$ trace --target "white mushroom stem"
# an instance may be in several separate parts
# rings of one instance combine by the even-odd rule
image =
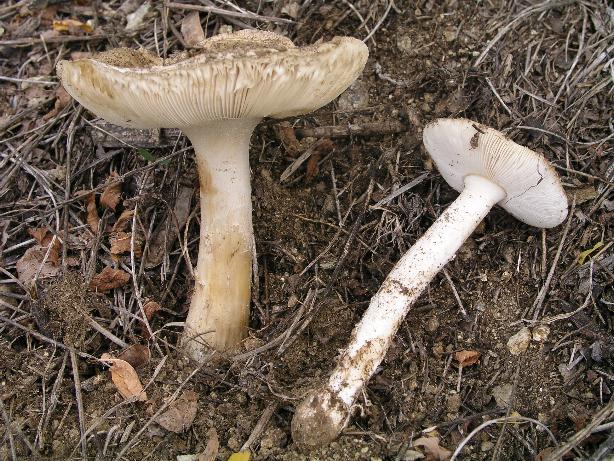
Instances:
[[[351,407],[364,384],[369,380],[383,359],[395,333],[413,303],[437,273],[452,259],[459,248],[495,204],[505,198],[505,191],[492,181],[480,176],[470,175],[465,178],[463,192],[441,215],[427,231],[396,264],[369,305],[360,322],[353,331],[350,344],[342,356],[324,388],[316,389],[297,407],[292,423],[293,439],[299,444],[306,446],[315,446],[327,443],[337,437],[348,421]]]
[[[252,131],[260,119],[240,119],[209,122],[204,126],[182,129],[194,146],[200,182],[201,222],[198,261],[195,273],[195,286],[182,340],[187,355],[200,362],[209,348],[223,350],[235,345],[247,336],[251,288],[252,249],[253,241],[251,192],[249,160],[249,143]]]

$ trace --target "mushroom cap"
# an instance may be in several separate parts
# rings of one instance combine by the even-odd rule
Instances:
[[[323,106],[337,97],[358,77],[368,58],[368,49],[361,41],[348,37],[335,37],[329,42],[298,48],[287,38],[270,32],[242,30],[235,33],[217,35],[202,42],[198,54],[178,53],[165,61],[148,51],[122,48],[105,52],[92,58],[58,62],[57,71],[66,90],[85,107],[97,115],[117,125],[138,128],[186,128],[199,126],[211,120],[272,117],[279,118],[307,113]]]
[[[423,131],[423,142],[441,174],[451,187],[460,192],[464,189],[464,178],[469,175],[479,175],[488,179],[500,186],[506,193],[506,197],[498,204],[519,220],[536,227],[547,228],[556,226],[563,222],[567,215],[568,201],[558,175],[550,163],[541,155],[512,141],[498,131],[467,119],[438,119],[428,124]]]

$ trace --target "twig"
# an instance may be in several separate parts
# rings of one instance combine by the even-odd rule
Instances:
[[[75,391],[75,396],[77,405],[78,413],[79,427],[81,436],[80,441],[82,459],[86,459],[87,455],[87,440],[84,436],[85,432],[85,419],[82,399],[80,378],[78,368],[78,362],[77,355],[74,349],[70,351],[70,355]]]
[[[544,300],[547,293],[555,271],[564,244],[574,216],[576,200],[574,195],[570,211],[569,212],[568,219],[562,235],[561,240],[546,280],[534,302],[532,307],[533,311],[533,320],[536,320],[540,312]]]
[[[278,406],[276,402],[268,405],[265,409],[255,426],[247,440],[242,446],[240,450],[241,451],[251,450],[252,445],[259,439],[261,435]]]
[[[241,18],[241,19],[256,20],[266,22],[271,22],[292,24],[295,22],[289,19],[258,15],[258,14],[246,11],[240,12],[235,12],[212,6],[206,6],[187,4],[172,2],[166,2],[164,6],[168,8],[183,9],[211,13],[226,17]]]
[[[491,425],[509,422],[529,422],[543,428],[554,442],[554,443],[558,445],[557,439],[553,434],[548,427],[539,421],[532,418],[521,416],[506,416],[487,421],[481,424],[468,434],[466,438],[461,441],[451,456],[449,461],[455,461],[458,457],[461,451],[470,440],[479,432],[483,429]]]
[[[614,416],[614,398],[611,398],[607,405],[594,415],[590,423],[571,437],[567,442],[549,454],[547,461],[557,461],[562,459],[564,455],[577,446],[592,433],[593,429],[600,425],[605,420]]]
[[[460,311],[464,318],[468,315],[464,307],[459,295],[453,282],[446,268],[442,269],[443,273],[449,284],[452,290]]]
[[[295,132],[297,136],[302,137],[329,138],[335,138],[353,136],[367,136],[391,134],[408,131],[408,127],[399,121],[393,120],[394,121],[371,122],[333,126],[323,126],[312,128],[296,128]]]

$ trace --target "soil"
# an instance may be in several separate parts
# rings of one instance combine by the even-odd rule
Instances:
[[[314,113],[285,121],[265,120],[256,129],[251,141],[253,215],[258,269],[253,287],[249,338],[232,350],[212,355],[204,364],[193,364],[176,349],[190,298],[198,246],[198,185],[191,149],[183,135],[157,149],[140,147],[141,131],[124,130],[115,145],[94,143],[96,117],[59,93],[58,86],[31,82],[37,78],[55,82],[53,63],[119,47],[143,47],[157,57],[185,51],[180,30],[187,10],[152,7],[134,32],[125,32],[126,15],[139,5],[85,2],[21,2],[0,7],[0,73],[18,81],[0,80],[0,171],[0,435],[0,459],[170,459],[204,452],[216,432],[219,448],[211,459],[226,460],[248,442],[252,460],[445,460],[461,444],[460,459],[547,459],[547,450],[572,438],[608,403],[614,385],[612,216],[614,171],[611,120],[614,83],[601,57],[614,31],[611,9],[599,1],[542,8],[524,2],[483,2],[433,1],[237,2],[244,9],[266,16],[295,20],[281,23],[201,13],[201,23],[208,37],[238,22],[288,35],[298,47],[343,34],[365,39],[371,55],[362,75],[339,99]],[[293,443],[289,425],[296,405],[309,391],[325,381],[370,300],[394,264],[458,195],[438,174],[422,145],[422,127],[437,117],[465,117],[505,132],[506,136],[544,155],[556,167],[572,205],[569,220],[554,229],[533,229],[496,207],[424,292],[401,325],[382,364],[358,398],[350,423],[339,439],[320,450],[304,451]],[[328,144],[282,182],[282,173],[317,140],[300,137],[291,150],[280,130],[281,122],[295,128],[360,126],[401,120],[405,132],[331,137]],[[21,280],[15,264],[35,242],[27,231],[46,227],[63,242],[58,256],[59,275],[32,282]],[[123,399],[101,354],[120,356],[124,345],[147,345],[152,358],[135,370],[149,397],[143,402]],[[155,422],[160,414],[184,392],[196,392],[196,418],[175,434]],[[115,223],[130,209],[136,214],[122,229],[143,243],[143,252],[110,252]],[[608,432],[596,432],[569,447],[567,459],[586,459],[608,444]],[[93,291],[89,281],[107,266],[130,274],[130,281],[102,294]],[[114,211],[99,200],[114,172],[119,174],[121,198]],[[78,27],[60,33],[52,20],[96,20],[90,35]],[[151,242],[168,246],[168,255],[158,265],[145,264]],[[176,198],[186,185],[194,190],[190,212],[179,213]],[[507,342],[524,327],[533,334],[514,356]],[[467,441],[463,440],[480,424],[508,416],[534,419],[487,425]],[[461,368],[455,357],[464,350],[480,353],[478,362]],[[426,173],[412,189],[389,200],[391,193]],[[93,191],[98,223],[81,197]],[[437,450],[413,443],[422,437],[438,440]],[[111,335],[94,329],[90,318]]]

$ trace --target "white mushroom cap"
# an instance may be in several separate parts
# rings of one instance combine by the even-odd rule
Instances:
[[[557,173],[544,157],[525,147],[517,144],[498,131],[467,119],[439,119],[425,126],[423,140],[427,150],[434,161],[440,173],[450,186],[460,192],[464,187],[464,178],[468,175],[480,175],[494,182],[506,192],[506,197],[497,203],[516,218],[530,225],[545,228],[555,227],[564,221],[567,215],[568,202]]]
[[[201,125],[212,120],[246,118],[283,117],[311,112],[335,99],[362,71],[368,56],[368,49],[361,41],[347,37],[336,37],[328,42],[297,49],[288,38],[270,32],[243,30],[232,34],[222,34],[203,41],[201,52],[192,58],[183,53],[165,61],[144,50],[118,49],[103,53],[94,58],[59,62],[57,70],[65,89],[90,111],[117,125],[139,128],[184,128]]]

